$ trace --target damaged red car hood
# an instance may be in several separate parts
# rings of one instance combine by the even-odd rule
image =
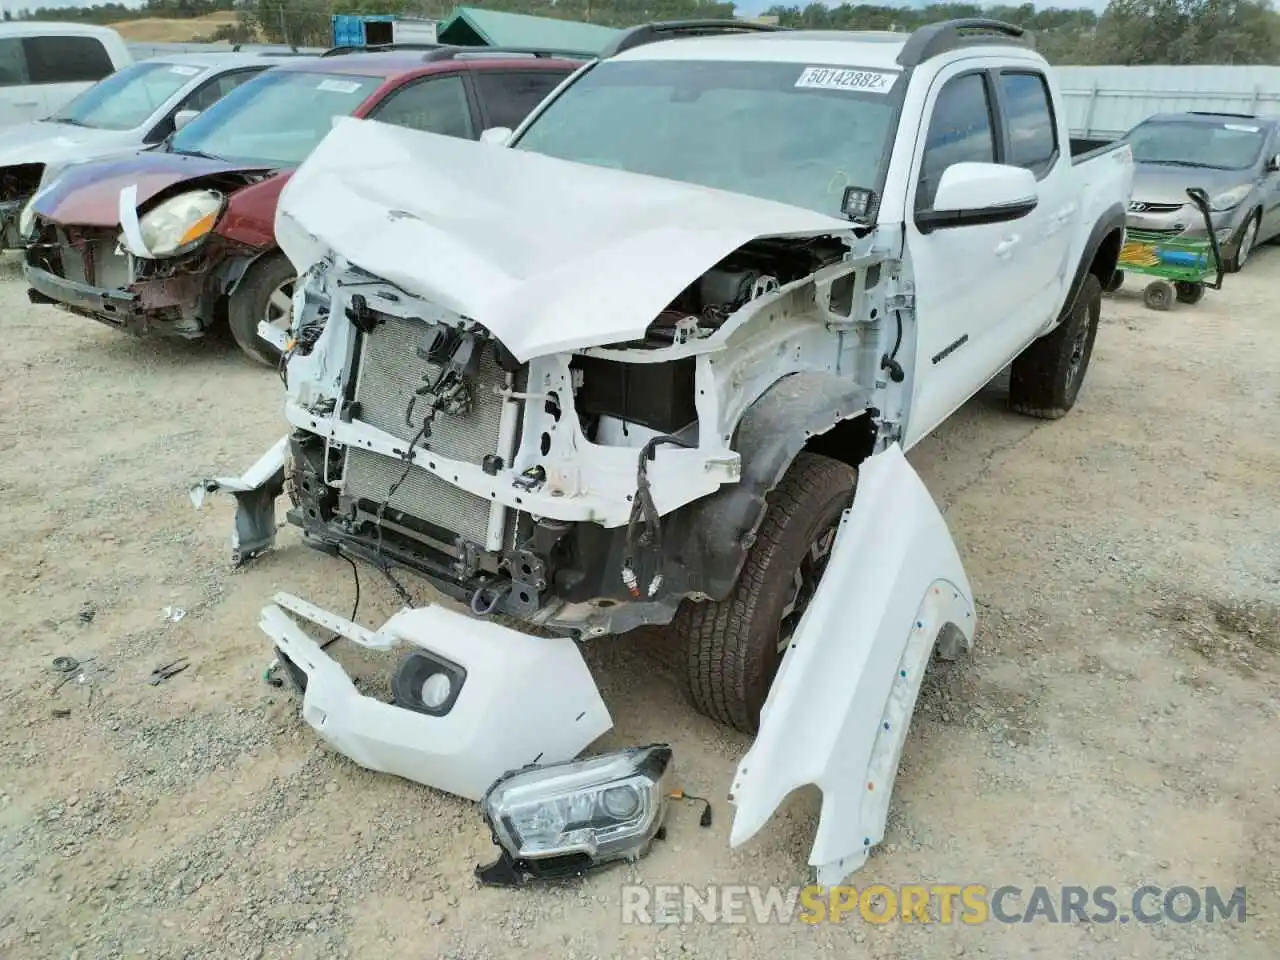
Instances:
[[[64,169],[38,196],[34,208],[42,217],[66,225],[114,227],[119,225],[119,198],[121,190],[132,185],[137,185],[137,202],[140,207],[159,194],[178,184],[221,174],[246,174],[269,175],[275,172],[273,168],[181,154],[156,151],[145,151],[129,156],[74,164]]]

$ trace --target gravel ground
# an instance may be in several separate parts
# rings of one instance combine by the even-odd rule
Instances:
[[[1263,249],[1247,271],[1199,305],[1161,314],[1145,310],[1132,284],[1108,301],[1089,379],[1076,411],[1054,424],[1009,415],[996,388],[981,394],[910,456],[945,511],[982,607],[978,644],[971,659],[930,670],[896,785],[887,838],[856,882],[1112,885],[1125,892],[1143,884],[1248,887],[1246,923],[890,925],[623,924],[620,903],[623,882],[803,884],[817,804],[799,795],[743,850],[726,848],[732,809],[719,801],[748,742],[686,709],[659,634],[591,646],[589,659],[617,723],[601,747],[669,739],[685,790],[716,799],[714,825],[700,830],[695,806],[674,809],[668,837],[644,861],[572,884],[507,892],[477,888],[471,870],[493,850],[473,805],[391,778],[370,774],[319,746],[290,696],[261,682],[269,654],[255,612],[279,588],[345,612],[353,601],[350,567],[304,548],[290,529],[275,552],[238,573],[227,568],[229,503],[190,509],[187,483],[209,473],[239,472],[282,432],[279,382],[223,344],[140,343],[83,319],[27,304],[14,257],[0,265],[0,590],[10,662],[0,687],[0,957],[184,957],[717,957],[1026,958],[1271,958],[1280,957],[1280,763],[1274,750],[1280,629],[1280,353],[1273,306],[1280,293],[1280,250]],[[365,574],[360,620],[374,626],[397,608],[382,578]],[[51,694],[55,656],[83,660],[83,677]],[[156,687],[146,683],[150,670],[183,655],[191,668]]]

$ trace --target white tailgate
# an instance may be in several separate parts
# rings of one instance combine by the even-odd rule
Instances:
[[[814,783],[824,794],[819,824],[810,859],[821,885],[836,885],[863,864],[872,846],[883,838],[888,802],[917,693],[936,641],[951,656],[971,646],[975,620],[970,588],[945,522],[922,482],[897,444],[863,462],[854,503],[841,522],[830,563],[785,655],[763,711],[759,735],[739,766],[730,797],[737,807],[729,843],[736,847],[752,837],[769,819],[781,801],[797,787]]]

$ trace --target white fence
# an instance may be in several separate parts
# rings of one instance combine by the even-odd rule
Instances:
[[[1196,66],[1174,67],[1165,66],[1105,67],[1057,67],[1054,71],[1066,104],[1068,124],[1073,135],[1094,138],[1112,138],[1120,136],[1147,117],[1162,112],[1209,111],[1261,115],[1280,115],[1280,67]]]

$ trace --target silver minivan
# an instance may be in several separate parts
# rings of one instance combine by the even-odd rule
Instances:
[[[1128,227],[1189,238],[1206,237],[1204,217],[1185,193],[1188,187],[1199,187],[1209,195],[1212,225],[1228,270],[1240,270],[1257,244],[1280,234],[1280,146],[1277,142],[1278,119],[1226,113],[1192,113],[1154,114],[1128,132],[1124,138],[1130,145],[1135,163],[1135,180],[1127,220]]]

